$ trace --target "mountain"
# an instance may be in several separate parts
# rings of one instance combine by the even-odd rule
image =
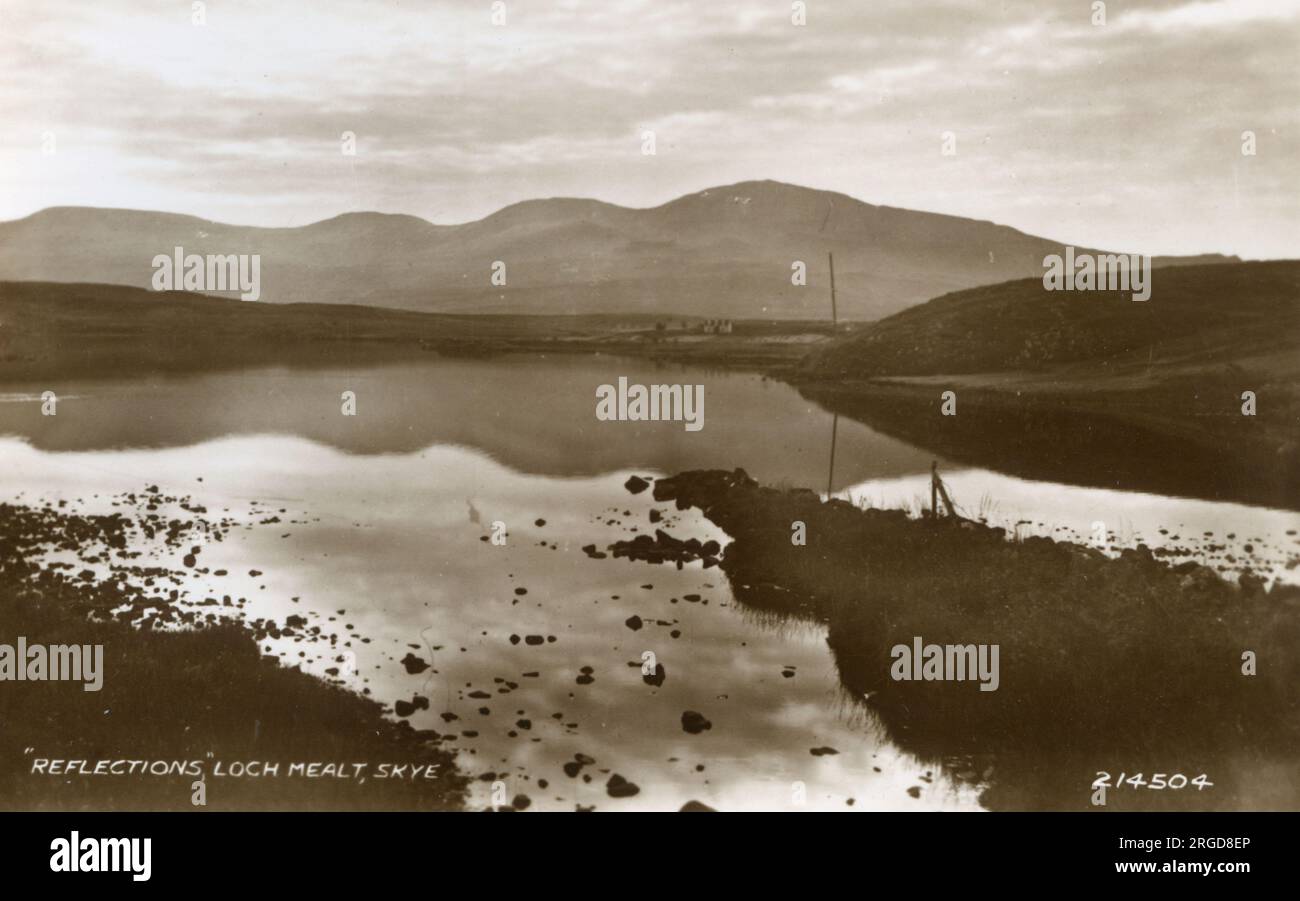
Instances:
[[[828,252],[834,252],[840,318],[874,320],[950,291],[1041,275],[1044,255],[1063,252],[1063,245],[988,222],[868,204],[843,194],[762,180],[701,191],[650,209],[630,209],[593,200],[565,198],[524,201],[469,224],[436,225],[414,216],[355,212],[294,229],[226,225],[180,214],[62,206],[0,224],[0,279],[104,283],[150,287],[153,257],[179,247],[196,254],[260,254],[262,301],[364,304],[431,312],[490,313],[651,313],[733,318],[829,318]],[[1221,262],[1235,258],[1213,256],[1157,259],[1156,264]],[[793,261],[806,263],[807,286],[791,284]],[[491,285],[493,262],[505,262],[506,286]]]
[[[1026,279],[947,294],[861,328],[814,351],[803,365],[807,374],[832,379],[1042,371],[1067,366],[1094,376],[1156,365],[1188,370],[1207,365],[1266,358],[1300,376],[1300,260],[1169,267],[1152,274],[1150,300],[1134,303],[1131,292],[1046,292],[1041,279]]]

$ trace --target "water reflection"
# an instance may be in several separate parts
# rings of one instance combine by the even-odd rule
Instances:
[[[825,612],[807,598],[771,599],[735,585],[720,571],[590,559],[581,551],[661,527],[680,537],[726,540],[707,520],[622,489],[627,475],[742,467],[761,482],[820,489],[875,506],[908,506],[924,496],[933,454],[824,411],[783,384],[748,375],[619,359],[520,357],[490,360],[443,360],[359,369],[265,369],[169,378],[4,386],[0,406],[0,498],[66,500],[78,511],[107,512],[111,494],[155,484],[251,522],[264,522],[267,503],[285,511],[273,527],[253,527],[203,549],[205,564],[230,576],[193,575],[192,595],[247,597],[252,618],[298,615],[339,635],[356,660],[355,686],[385,701],[430,699],[411,722],[452,736],[467,772],[494,778],[475,782],[475,802],[485,805],[498,778],[542,808],[607,807],[673,809],[692,799],[723,809],[899,809],[975,806],[987,782],[985,761],[918,741],[862,703],[875,677],[860,670],[861,655],[831,654]],[[1294,515],[1280,511],[1028,482],[979,470],[956,471],[939,457],[945,477],[968,514],[1086,542],[1099,519],[1118,546],[1138,541],[1230,570],[1244,560],[1280,579],[1295,571]],[[706,426],[693,434],[676,423],[598,422],[594,389],[621,376],[643,383],[677,382],[706,385]],[[1034,779],[1050,757],[1031,747],[998,798],[1005,807],[1047,796]],[[283,638],[271,649],[319,675],[338,665],[337,651]],[[638,665],[647,650],[666,668],[662,686],[646,685]],[[604,786],[615,773],[639,786],[634,797],[611,799]],[[713,728],[690,735],[680,725],[684,711],[700,711]],[[42,417],[38,397],[46,389],[61,396],[57,417]],[[358,416],[341,416],[339,394],[356,391]],[[504,548],[485,541],[495,521],[508,528]],[[401,662],[409,653],[433,665],[411,674]],[[571,777],[564,768],[577,754],[595,760]],[[1245,768],[1257,781],[1268,768]],[[1238,797],[1263,787],[1237,786]]]
[[[231,435],[292,434],[356,454],[409,453],[440,443],[479,449],[514,470],[538,475],[583,476],[639,467],[671,472],[694,468],[743,468],[764,481],[821,489],[831,445],[831,416],[785,384],[754,375],[618,358],[517,356],[487,360],[442,359],[352,370],[271,368],[164,378],[10,386],[8,394],[29,400],[0,403],[0,433],[25,437],[37,448],[62,451],[186,445]],[[670,422],[600,422],[595,417],[595,388],[621,376],[641,384],[684,383],[705,385],[705,427],[696,433]],[[873,478],[921,472],[930,465],[927,453],[847,420],[838,426],[836,488]],[[38,398],[45,389],[60,395],[57,417],[41,416]],[[357,393],[357,416],[341,416],[340,395],[345,389]]]
[[[765,620],[738,609],[721,571],[588,559],[579,549],[589,542],[600,546],[650,528],[650,509],[662,511],[660,526],[675,534],[726,540],[706,521],[625,491],[626,472],[594,478],[560,479],[523,475],[465,448],[434,447],[410,454],[362,458],[292,437],[229,438],[175,449],[48,453],[5,439],[0,496],[38,495],[86,512],[110,512],[110,494],[151,484],[191,495],[210,510],[257,523],[271,508],[280,522],[233,533],[200,553],[206,567],[229,575],[194,575],[187,586],[191,597],[246,597],[248,618],[300,616],[341,638],[338,649],[297,639],[267,640],[267,647],[318,675],[337,665],[339,649],[356,654],[356,686],[387,702],[421,696],[431,703],[410,721],[452,735],[467,773],[493,777],[475,784],[475,803],[489,804],[491,781],[500,779],[543,809],[585,806],[672,810],[693,799],[721,809],[903,809],[975,805],[974,791],[945,780],[932,764],[920,764],[881,738],[873,720],[846,704],[822,626]],[[652,651],[667,673],[662,687],[646,686],[639,667],[644,651]],[[640,787],[635,797],[613,800],[604,785],[615,772]],[[697,736],[684,732],[680,717],[687,710],[702,712],[713,726]],[[509,528],[505,547],[482,540],[496,519]],[[563,769],[577,754],[595,759],[574,778]],[[409,652],[433,667],[411,675],[401,662]],[[578,684],[583,667],[591,667],[593,682]],[[538,645],[510,638],[542,636]],[[157,561],[181,569],[179,558]]]

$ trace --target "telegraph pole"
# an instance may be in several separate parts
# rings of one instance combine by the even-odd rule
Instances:
[[[837,319],[836,300],[835,281],[833,259],[833,253],[828,253],[828,257],[830,269],[831,304],[832,314],[832,321],[833,329],[837,328]]]

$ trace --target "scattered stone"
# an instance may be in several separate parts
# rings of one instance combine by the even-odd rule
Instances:
[[[687,563],[700,560],[706,568],[718,565],[717,555],[721,550],[716,541],[702,542],[695,538],[680,540],[660,529],[655,529],[654,536],[639,534],[634,539],[619,541],[609,546],[614,557],[656,563],[673,562],[680,568]]]
[[[415,694],[411,702],[400,700],[396,701],[394,707],[397,716],[405,718],[414,714],[416,710],[429,708],[429,699]]]
[[[639,793],[639,787],[633,783],[630,782],[620,775],[616,773],[610,777],[606,784],[607,793],[612,797],[617,798],[624,798],[633,796]]]
[[[418,674],[430,668],[430,665],[410,652],[409,651],[401,661],[407,673],[413,675]]]
[[[649,486],[649,482],[633,474],[624,484],[624,487],[631,493],[635,495],[645,491]]]
[[[695,800],[690,800],[683,805],[678,812],[718,812],[714,808]]]
[[[687,710],[681,715],[681,723],[683,730],[689,734],[699,734],[712,728],[712,723],[699,712]]]

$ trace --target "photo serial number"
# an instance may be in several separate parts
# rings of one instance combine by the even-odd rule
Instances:
[[[1156,773],[1147,781],[1141,773],[1130,775],[1122,772],[1112,785],[1110,772],[1098,771],[1097,776],[1091,786],[1094,790],[1100,788],[1121,788],[1126,786],[1137,789],[1144,788],[1155,790],[1172,789],[1176,790],[1185,788],[1189,785],[1195,786],[1199,791],[1214,785],[1204,773],[1191,778],[1181,773],[1173,774]]]

